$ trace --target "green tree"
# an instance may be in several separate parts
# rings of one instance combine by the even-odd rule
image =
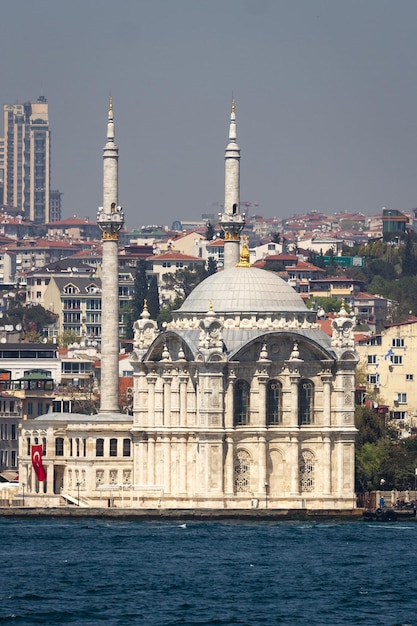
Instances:
[[[135,275],[134,286],[133,313],[135,320],[139,318],[143,310],[144,306],[144,302],[147,297],[148,289],[148,280],[146,270],[146,262],[144,259],[140,259],[138,263]]]
[[[58,338],[58,345],[61,347],[67,347],[71,344],[75,343],[79,343],[81,341],[81,337],[76,333],[73,331],[65,330]]]
[[[274,260],[270,260],[266,257],[264,268],[266,270],[274,272],[285,272],[285,263],[281,261]]]
[[[166,290],[174,292],[181,303],[185,300],[195,287],[203,280],[207,277],[207,270],[201,265],[191,268],[185,268],[177,270],[175,273],[168,273],[163,275],[164,286]]]
[[[3,316],[2,321],[4,325],[13,325],[15,328],[19,323],[22,327],[22,338],[31,341],[39,341],[42,330],[46,327],[54,324],[58,317],[40,305],[31,305],[25,306],[17,299],[10,299],[8,310]]]
[[[215,235],[215,231],[213,226],[209,221],[206,226],[206,228],[205,239],[208,241],[212,241],[213,240]]]
[[[133,325],[137,318],[134,313],[134,308],[133,301],[129,301],[124,303],[120,310],[120,314],[122,321],[124,329],[124,338],[128,339],[132,339],[134,334],[133,331]]]
[[[405,245],[403,246],[402,261],[402,276],[415,276],[417,267],[416,258],[414,253],[413,242],[413,238],[411,233],[407,233],[405,237]]]
[[[160,312],[159,291],[157,281],[157,276],[153,275],[150,282],[148,291],[147,296],[147,303],[148,311],[152,320],[157,320]]]
[[[207,261],[206,274],[207,277],[216,273],[217,271],[217,265],[216,261],[214,257],[210,256]]]
[[[356,457],[355,461],[356,471],[356,490],[363,492],[379,488],[380,480],[385,474],[384,470],[389,458],[389,443],[381,438],[377,443],[366,443],[356,451]]]

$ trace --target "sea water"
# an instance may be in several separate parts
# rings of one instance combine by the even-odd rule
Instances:
[[[73,520],[51,519],[8,519],[0,520],[2,571],[0,593],[0,624],[40,624],[121,625],[142,624],[147,626],[200,625],[332,625],[417,625],[417,525],[415,521],[391,523],[364,522],[324,523],[278,522],[198,522],[164,521],[158,522],[81,519]]]

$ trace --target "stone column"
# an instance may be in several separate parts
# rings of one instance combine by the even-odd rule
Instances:
[[[148,409],[146,423],[140,426],[147,427],[155,427],[155,393],[156,375],[153,373],[151,373],[146,376],[148,384]]]
[[[181,372],[179,376],[179,424],[182,428],[187,426],[187,388],[188,376],[185,372]]]
[[[329,435],[323,435],[323,448],[322,452],[323,456],[323,493],[327,495],[331,494],[331,443]]]
[[[258,378],[259,392],[258,397],[259,401],[258,412],[259,419],[258,424],[262,428],[267,426],[267,418],[266,405],[267,401],[266,396],[266,388],[269,377],[259,373]]]
[[[327,495],[331,495],[331,441],[329,432],[331,427],[331,384],[332,378],[331,374],[326,373],[321,376],[323,387],[323,428],[328,429],[328,433],[324,432],[322,436],[323,443],[322,452],[323,476],[323,494]]]
[[[226,392],[225,411],[225,426],[226,430],[230,430],[234,428],[233,421],[233,408],[234,385],[236,377],[233,370],[229,370],[229,378]]]
[[[181,436],[179,440],[179,457],[180,461],[179,466],[179,476],[180,484],[178,485],[178,489],[179,493],[184,494],[186,493],[187,487],[187,445],[185,436]]]
[[[171,485],[171,440],[169,436],[164,436],[162,440],[163,456],[163,476],[162,482],[164,485],[164,493],[170,493],[172,488]]]
[[[163,424],[166,428],[171,426],[171,386],[172,376],[165,374],[163,376]]]
[[[233,496],[234,492],[234,448],[233,441],[232,437],[226,437],[225,444],[226,448],[225,455],[225,486],[224,490],[226,496]]]
[[[150,485],[155,484],[155,439],[149,435],[148,439],[147,452],[147,458],[148,472],[147,483]]]
[[[331,386],[332,376],[329,374],[325,374],[321,376],[323,387],[323,427],[331,427]]]
[[[297,373],[293,373],[290,377],[291,391],[291,406],[290,427],[298,427],[298,400],[299,396],[298,393],[299,389],[298,387],[301,376]]]
[[[293,435],[290,437],[289,460],[289,466],[291,470],[290,492],[292,495],[296,495],[300,493],[299,480],[299,447],[298,436]]]
[[[267,472],[267,450],[266,439],[264,435],[259,435],[258,440],[258,489],[261,499],[263,494],[264,495],[267,488],[268,479]]]

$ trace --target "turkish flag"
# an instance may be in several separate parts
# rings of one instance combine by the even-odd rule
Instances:
[[[46,473],[42,461],[42,445],[31,445],[31,451],[32,465],[35,471],[38,481],[46,481]]]

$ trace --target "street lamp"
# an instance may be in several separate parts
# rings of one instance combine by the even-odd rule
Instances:
[[[386,482],[384,478],[381,478],[380,481],[381,494],[380,495],[380,500],[379,504],[380,508],[383,508],[384,504],[384,498],[382,495],[382,491],[384,487],[385,483]]]
[[[77,486],[78,498],[78,506],[80,506],[80,488],[81,482],[77,481],[76,486]]]
[[[25,484],[23,481],[22,486],[22,506],[25,506]]]
[[[269,483],[267,482],[264,483],[265,489],[265,508],[268,508],[268,493]]]

